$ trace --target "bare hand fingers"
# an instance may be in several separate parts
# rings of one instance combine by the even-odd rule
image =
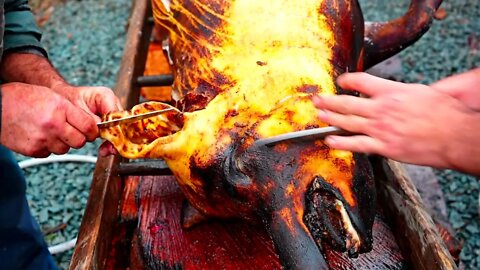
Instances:
[[[330,147],[335,149],[355,152],[359,152],[373,154],[382,154],[385,150],[385,146],[383,142],[371,137],[363,135],[356,135],[354,136],[329,136],[325,139],[325,143]]]
[[[114,147],[110,142],[106,141],[104,142],[103,142],[99,149],[99,156],[106,157],[104,156],[114,155],[118,154],[118,153]]]
[[[86,144],[86,137],[78,130],[72,126],[67,124],[64,130],[60,135],[59,137],[62,142],[73,148],[78,149],[82,147]]]
[[[382,93],[389,92],[390,90],[404,86],[405,84],[385,79],[378,77],[365,73],[358,72],[356,73],[346,73],[339,76],[337,80],[338,85],[342,88],[346,90],[350,90],[357,91],[368,96],[375,96]]]
[[[66,119],[68,123],[82,133],[86,137],[88,141],[93,141],[99,136],[99,131],[94,118],[82,109],[73,105],[74,104],[69,104],[66,111]]]
[[[51,153],[57,154],[58,155],[62,155],[68,152],[70,148],[67,144],[63,143],[61,140],[57,139],[54,139],[50,141],[47,147],[48,151]]]
[[[321,110],[318,114],[319,119],[322,121],[334,126],[336,126],[354,133],[367,133],[369,125],[369,120],[366,118],[353,115],[346,115],[340,114],[330,111],[325,110]]]
[[[332,111],[343,114],[347,114],[356,115],[364,117],[369,117],[373,116],[377,112],[373,109],[374,105],[372,100],[367,99],[348,95],[329,95],[327,96],[316,96],[312,99],[314,104],[318,109],[322,109]]]
[[[38,158],[45,158],[47,157],[52,153],[45,148],[41,148],[43,149],[39,149],[32,151],[27,150],[23,151],[18,151],[21,153],[31,157]]]
[[[115,95],[111,89],[104,87],[96,87],[95,86],[94,91],[96,91],[95,100],[95,104],[94,113],[98,115],[102,115],[110,112],[123,110],[123,108],[119,100]]]

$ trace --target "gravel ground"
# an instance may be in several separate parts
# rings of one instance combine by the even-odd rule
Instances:
[[[452,74],[458,73],[480,66],[480,2],[476,0],[458,0],[452,1],[444,0],[442,7],[447,13],[447,17],[440,21],[435,21],[428,33],[423,36],[419,41],[398,55],[403,63],[403,71],[399,79],[408,82],[430,83]],[[464,247],[461,254],[461,260],[466,269],[480,269],[480,227],[479,204],[478,200],[480,185],[477,178],[449,170],[437,171],[437,175],[445,195],[449,220],[456,231],[457,237],[464,241]],[[409,1],[360,0],[367,21],[383,21],[401,15],[408,6]]]
[[[113,87],[121,58],[125,41],[126,24],[130,13],[131,0],[88,0],[76,1],[70,0],[56,5],[54,10],[49,19],[43,26],[44,35],[43,41],[49,53],[50,59],[64,77],[71,83],[75,85],[99,85]],[[88,198],[90,185],[93,174],[94,165],[87,163],[72,163],[68,162],[37,166],[25,170],[28,187],[28,199],[35,217],[44,229],[51,228],[64,223],[66,228],[58,232],[45,236],[49,245],[57,244],[72,239],[77,236],[78,230],[86,203]],[[68,154],[96,155],[100,141],[88,144],[80,150],[72,150]],[[54,256],[62,270],[67,269],[73,251]],[[18,155],[18,160],[25,160],[25,157]]]
[[[125,26],[131,4],[131,0],[91,0],[75,1],[71,0],[64,4],[57,5],[49,20],[44,26],[44,41],[49,51],[51,60],[60,71],[71,83],[79,85],[104,85],[112,87],[115,81],[115,75],[118,69],[125,39]],[[403,65],[402,80],[409,82],[430,83],[443,77],[479,66],[480,60],[479,48],[480,44],[480,5],[478,0],[445,1],[443,7],[448,12],[445,20],[435,22],[430,31],[417,43],[400,54]],[[76,237],[88,194],[93,170],[93,164],[63,163],[36,167],[25,170],[28,183],[28,198],[35,216],[43,228],[50,228],[65,222],[67,228],[61,231],[46,237],[49,244],[55,244]],[[480,226],[477,201],[479,189],[479,185],[476,178],[451,171],[438,171],[438,175],[446,196],[450,220],[457,231],[459,237],[466,242],[461,258],[467,269],[480,269]],[[406,10],[409,1],[360,0],[367,20],[386,20],[399,15]],[[75,154],[96,155],[99,142],[95,142],[80,150],[70,151]],[[55,257],[62,269],[66,269],[72,252],[69,252]],[[26,157],[18,156],[19,161]]]

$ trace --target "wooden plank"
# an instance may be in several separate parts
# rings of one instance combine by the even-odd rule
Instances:
[[[377,158],[372,160],[374,167],[377,183],[377,192],[382,205],[387,209],[385,211],[397,236],[397,241],[402,248],[404,255],[408,256],[414,269],[428,270],[443,269],[457,269],[453,259],[441,238],[430,216],[426,211],[419,194],[405,170],[402,164],[391,160]]]
[[[159,176],[155,177],[142,177],[139,195],[140,211],[138,235],[142,257],[146,269],[265,269],[282,269],[273,247],[273,244],[265,233],[257,233],[264,226],[247,226],[238,220],[228,222],[210,221],[187,230],[182,229],[180,223],[180,213],[184,197],[172,176]]]
[[[105,268],[105,261],[101,258],[107,258],[113,233],[110,226],[117,222],[119,203],[122,193],[123,183],[116,170],[122,158],[112,157],[100,157],[97,162],[90,193],[85,212],[79,232],[77,244],[71,261],[70,270],[101,269]],[[127,41],[115,89],[115,93],[120,99],[124,107],[130,107],[138,102],[138,90],[134,85],[137,76],[142,74],[145,66],[146,54],[142,50],[147,51],[152,24],[148,22],[148,18],[151,13],[151,0],[134,0],[127,35]]]
[[[424,204],[426,212],[431,216],[434,223],[454,260],[457,265],[460,261],[460,254],[464,244],[456,238],[453,227],[451,225],[448,219],[447,212],[447,208],[443,192],[434,171],[431,167],[420,166],[408,164],[402,164],[417,189],[420,196]]]
[[[107,256],[109,247],[110,240],[113,236],[112,231],[107,227],[111,224],[115,224],[117,215],[118,202],[122,193],[122,186],[120,178],[116,172],[114,164],[118,162],[120,158],[111,156],[107,158],[101,158],[97,161],[88,202],[79,232],[78,240],[74,252],[70,266],[70,270],[98,269],[93,267],[99,261],[98,259]]]
[[[430,167],[419,166],[408,164],[402,164],[405,170],[415,186],[421,198],[428,213],[432,216],[440,216],[446,219],[447,215],[447,209],[445,201],[443,192],[439,183],[432,168]]]
[[[122,200],[120,204],[120,218],[121,222],[137,220],[138,216],[138,206],[136,202],[136,195],[138,188],[140,180],[138,176],[131,176],[125,178],[124,183],[124,188],[123,193]]]
[[[281,269],[280,261],[274,249],[273,242],[262,224],[255,225],[241,220],[209,220],[204,223],[186,230],[181,228],[181,214],[182,204],[185,199],[172,176],[142,177],[138,193],[139,211],[140,215],[137,230],[134,237],[138,246],[132,247],[135,257],[132,261],[146,269],[270,269]],[[384,219],[383,214],[379,211],[373,228],[374,246],[372,251],[355,259],[348,258],[346,254],[332,251],[328,247],[324,247],[326,258],[332,270],[341,269],[405,269],[406,263],[391,231]]]

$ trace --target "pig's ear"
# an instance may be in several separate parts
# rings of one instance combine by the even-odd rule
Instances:
[[[159,154],[151,152],[159,149],[155,148],[157,142],[164,145],[170,143],[173,139],[171,135],[180,131],[183,126],[183,115],[174,107],[168,104],[157,102],[146,102],[135,106],[130,110],[109,113],[103,116],[103,121],[111,121],[117,119],[160,110],[165,111],[163,114],[158,115],[133,122],[127,122],[113,126],[100,129],[100,136],[110,142],[111,142],[120,155],[127,158],[141,158]]]

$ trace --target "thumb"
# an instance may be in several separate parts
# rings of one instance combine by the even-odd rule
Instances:
[[[104,142],[103,142],[99,148],[99,156],[106,157],[104,156],[113,155],[119,154],[118,153],[114,147],[110,142],[106,141]]]

